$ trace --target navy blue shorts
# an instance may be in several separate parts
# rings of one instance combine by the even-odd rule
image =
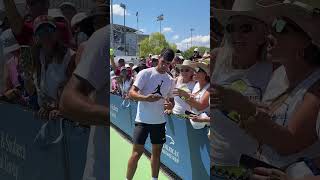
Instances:
[[[150,139],[152,144],[164,144],[166,141],[165,128],[165,124],[167,123],[159,124],[150,124],[140,123],[136,122],[133,136],[133,143],[135,144],[144,145],[148,136],[149,136],[150,133]]]

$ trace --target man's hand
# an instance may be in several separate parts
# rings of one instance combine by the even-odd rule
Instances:
[[[173,113],[173,111],[168,109],[163,112],[168,115],[169,115]]]
[[[164,109],[167,110],[172,110],[174,106],[173,105],[170,101],[166,100],[164,103]]]
[[[177,88],[175,88],[173,92],[173,95],[185,98],[186,99],[190,98],[191,95],[187,92],[181,89]]]
[[[154,102],[158,101],[163,98],[162,96],[151,94],[150,94],[145,97],[145,101],[150,102]]]

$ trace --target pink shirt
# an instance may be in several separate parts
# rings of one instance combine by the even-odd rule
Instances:
[[[20,86],[20,84],[18,78],[18,72],[17,68],[18,62],[18,57],[16,56],[14,56],[10,58],[6,64],[7,75],[6,80],[6,88],[4,89],[9,90],[15,88],[19,86]]]

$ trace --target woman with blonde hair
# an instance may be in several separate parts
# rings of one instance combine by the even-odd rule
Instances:
[[[274,45],[271,51],[272,61],[282,63],[286,73],[273,78],[270,82],[268,89],[273,92],[277,87],[269,87],[280,78],[287,77],[288,85],[287,89],[274,98],[275,94],[267,92],[264,96],[264,99],[272,99],[272,102],[267,104],[267,107],[261,108],[251,102],[239,93],[235,91],[218,86],[216,88],[217,107],[220,109],[236,111],[240,114],[240,126],[246,133],[259,142],[259,146],[256,150],[257,158],[281,169],[286,169],[290,178],[300,178],[304,176],[309,175],[307,170],[309,166],[304,159],[311,159],[318,157],[320,147],[319,138],[317,135],[317,121],[319,121],[320,99],[320,38],[319,34],[320,20],[320,14],[317,8],[314,8],[304,3],[295,1],[267,7],[269,13],[271,14],[269,24],[272,24],[272,34],[274,37]],[[307,168],[299,168],[301,164],[305,163]],[[230,99],[233,99],[237,103],[231,102]],[[274,175],[268,175],[270,179]]]

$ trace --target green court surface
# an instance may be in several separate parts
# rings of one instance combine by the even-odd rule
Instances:
[[[126,180],[126,175],[127,163],[130,156],[131,155],[132,145],[129,141],[120,135],[115,129],[111,127],[110,130],[110,156],[111,160],[110,165],[111,180]],[[151,180],[151,168],[150,161],[147,156],[143,155],[139,161],[138,167],[134,177],[134,180]],[[162,180],[169,180],[170,178],[168,177],[160,170],[159,178],[157,179]]]

